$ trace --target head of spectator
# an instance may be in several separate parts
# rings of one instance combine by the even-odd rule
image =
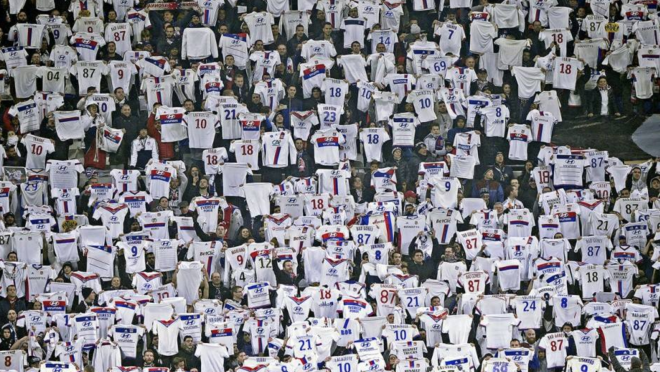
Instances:
[[[83,301],[89,305],[93,304],[96,298],[96,293],[90,288],[83,288],[81,291],[81,297]]]
[[[392,255],[391,264],[394,265],[400,265],[402,262],[402,257],[401,253],[397,252],[394,252]]]
[[[401,160],[403,152],[401,148],[402,147],[394,147],[392,151],[392,157],[394,161],[398,161]]]
[[[422,250],[417,249],[415,250],[414,250],[412,259],[414,264],[422,264],[424,261],[424,254]]]
[[[109,290],[116,290],[123,289],[122,285],[121,284],[121,279],[117,276],[116,276],[111,279],[110,287]]]
[[[629,189],[625,188],[620,191],[619,196],[621,198],[630,198],[631,194],[631,191]]]
[[[155,364],[155,354],[154,350],[150,349],[146,349],[148,350],[145,350],[142,356],[143,362],[143,366],[145,367],[154,366]]]
[[[484,188],[479,189],[479,195],[484,201],[487,206],[490,206],[490,193],[488,188],[484,187]]]
[[[361,52],[361,44],[358,42],[356,41],[351,43],[351,54],[360,54]]]
[[[466,119],[464,116],[460,115],[456,117],[456,118],[454,121],[454,127],[457,128],[464,128],[466,123]]]
[[[149,267],[154,268],[155,266],[156,261],[155,256],[153,253],[154,252],[147,252],[145,256],[146,260],[146,263]]]
[[[633,181],[637,181],[641,179],[642,175],[642,171],[640,167],[638,166],[633,166],[632,170],[631,172]]]
[[[14,226],[15,226],[16,222],[14,214],[10,212],[4,214],[3,218],[5,226],[5,227]],[[16,152],[14,147],[11,147],[7,150],[13,150],[15,154],[15,152]]]
[[[537,339],[536,331],[533,329],[528,329],[524,331],[524,335],[525,343],[526,343],[530,345],[534,345]]]
[[[518,198],[518,187],[512,186],[510,185],[505,188],[505,197],[509,199],[514,200]]]
[[[232,300],[239,302],[243,299],[243,288],[240,286],[234,286],[233,288],[232,286],[231,292]]]
[[[417,203],[417,196],[415,192],[411,190],[404,192],[404,194],[405,202],[411,204],[415,205],[413,204]]]

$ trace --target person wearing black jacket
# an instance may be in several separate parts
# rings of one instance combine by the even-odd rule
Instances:
[[[178,353],[174,356],[184,360],[186,369],[189,370],[197,369],[197,370],[201,369],[201,364],[199,358],[195,356],[195,350],[196,346],[192,336],[187,335],[184,338]]]
[[[295,143],[296,152],[296,162],[290,166],[291,168],[291,175],[295,177],[308,177],[314,174],[314,160],[304,148],[305,142],[301,139],[296,139],[294,143]]]
[[[613,89],[608,85],[608,81],[606,77],[600,77],[597,82],[597,88],[588,93],[589,97],[587,103],[588,117],[599,116],[615,116],[620,117],[621,115],[615,103],[615,94]],[[603,107],[604,100],[606,100],[605,105],[607,107]]]
[[[246,77],[242,74],[237,74],[234,79],[231,85],[231,89],[236,97],[236,98],[240,103],[244,103],[249,102],[250,96],[249,88],[247,87],[245,82],[247,81]]]
[[[352,186],[350,191],[356,203],[372,202],[375,193],[373,189],[364,187],[364,183],[360,177],[354,177],[352,182]]]
[[[164,37],[165,31],[164,26],[168,25],[172,25],[175,29],[178,28],[181,30],[189,24],[194,14],[198,14],[195,10],[191,9],[181,18],[175,21],[174,13],[168,10],[163,12],[162,14],[158,11],[149,11],[149,19],[152,25],[151,31],[153,40],[159,40]]]
[[[433,264],[431,260],[424,260],[424,254],[421,250],[417,249],[413,251],[412,260],[408,266],[408,273],[411,275],[418,275],[420,283],[426,281],[427,279],[435,277],[437,269]]]
[[[298,265],[297,272],[294,271],[293,266],[293,262],[290,260],[285,260],[282,265],[282,270],[277,263],[277,254],[275,250],[273,250],[272,255],[272,266],[278,285],[292,285],[298,287],[299,283],[304,277],[302,270],[302,265]]]
[[[641,348],[639,348],[639,358],[634,356],[631,360],[631,365],[629,369],[623,367],[616,357],[614,347],[610,347],[608,351],[608,355],[612,366],[615,372],[650,372],[650,363],[645,351]]]
[[[0,300],[0,323],[6,323],[9,310],[14,310],[17,314],[23,311],[28,310],[24,299],[17,297],[17,291],[16,286],[12,285],[8,285],[6,289],[7,293],[6,298]]]
[[[39,136],[49,139],[54,143],[55,151],[48,157],[49,159],[60,160],[64,161],[69,159],[69,148],[73,141],[71,140],[62,141],[59,137],[56,131],[55,120],[52,113],[42,121],[39,133]]]
[[[121,107],[121,111],[119,115],[113,119],[113,127],[116,129],[120,129],[124,130],[124,137],[122,141],[121,149],[117,153],[118,157],[122,157],[123,162],[126,163],[130,159],[131,143],[138,137],[140,130],[146,128],[145,124],[140,122],[138,118],[132,115],[132,110],[130,104],[125,104]]]

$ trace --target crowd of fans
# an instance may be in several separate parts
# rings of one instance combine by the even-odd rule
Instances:
[[[597,130],[599,122],[652,114],[658,109],[660,57],[657,0],[536,0],[474,1],[206,0],[167,3],[144,0],[0,0],[0,91],[2,114],[0,204],[0,371],[59,372],[291,372],[426,371],[541,372],[660,371],[659,279],[654,271],[660,267],[660,176],[656,158],[643,162],[609,156],[622,144],[586,149],[552,141],[553,128],[577,118],[594,118],[594,136],[609,136]]]

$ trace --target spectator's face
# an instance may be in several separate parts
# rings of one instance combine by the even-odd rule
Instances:
[[[234,65],[235,61],[234,57],[232,56],[227,56],[225,60],[227,65],[232,66]]]
[[[147,261],[147,262],[150,266],[154,266],[155,262],[155,255],[152,253],[148,253],[146,257]]]
[[[300,26],[296,27],[296,35],[299,39],[300,38],[304,35],[304,27]]]
[[[221,281],[221,278],[219,273],[215,272],[211,275],[211,280],[214,285],[220,285]]]
[[[153,353],[149,351],[150,352],[145,352],[143,358],[145,362],[146,363],[150,364],[153,363],[154,359],[154,357]]]
[[[108,52],[112,54],[116,52],[116,44],[111,42],[110,44],[109,42],[107,46]]]
[[[465,63],[468,68],[474,69],[475,68],[476,60],[472,57],[468,57],[470,58],[467,58]]]
[[[326,25],[323,27],[323,31],[326,36],[331,34],[332,30],[332,26],[330,25]]]
[[[252,98],[253,103],[257,104],[260,103],[260,98],[259,94],[254,94],[253,93]]]
[[[293,263],[291,262],[285,262],[283,266],[284,271],[287,273],[293,273]]]
[[[295,98],[297,91],[296,87],[294,86],[290,86],[287,90],[287,91],[289,98]]]
[[[453,248],[449,247],[445,248],[445,254],[444,252],[445,257],[452,258],[454,257],[454,253]]]
[[[529,329],[525,331],[525,338],[527,342],[527,343],[532,344],[536,341],[536,334],[534,330],[530,329]]]
[[[382,43],[378,43],[376,49],[377,53],[385,53],[387,50],[386,46]]]
[[[303,141],[299,139],[298,138],[295,142],[295,147],[297,151],[302,151],[303,149]]]
[[[519,187],[519,183],[518,179],[512,179],[510,183],[510,185],[517,188]]]
[[[518,188],[517,186],[513,188],[510,195],[511,198],[517,198],[518,196]]]
[[[113,277],[112,281],[111,282],[111,286],[114,288],[119,288],[120,286],[120,279],[117,277]]]
[[[402,257],[400,253],[394,253],[392,257],[392,260],[394,265],[398,265],[402,263],[401,262]]]
[[[351,44],[351,50],[353,54],[359,54],[360,52],[360,44],[356,42],[355,42]]]
[[[282,45],[279,45],[277,49],[279,54],[282,55],[286,55],[287,51],[287,49],[285,45],[281,44]]]
[[[243,87],[244,83],[244,77],[243,79],[242,75],[238,75],[235,79],[235,82],[236,86],[241,87]]]
[[[187,101],[184,103],[184,107],[186,111],[194,111],[194,107],[193,102],[189,101]]]
[[[172,27],[167,27],[165,31],[166,37],[169,39],[173,38],[175,33],[175,29]]]
[[[131,110],[130,106],[124,105],[126,106],[122,106],[121,110],[121,114],[126,117],[130,117],[131,115]]]
[[[538,33],[539,32],[542,30],[542,26],[541,22],[537,21],[536,20],[533,24],[533,28],[534,32]]]
[[[3,330],[3,339],[9,339],[11,337],[11,333],[10,329],[6,328],[4,329]]]
[[[413,258],[414,262],[419,263],[423,262],[423,254],[420,252],[418,252],[414,254]]]
[[[15,322],[17,318],[17,313],[16,311],[12,309],[13,310],[9,310],[7,314],[7,319],[11,322]],[[16,291],[14,287],[14,296]]]
[[[194,15],[191,20],[192,23],[196,25],[199,24],[200,24],[200,20],[199,16],[195,15]]]
[[[220,34],[224,34],[228,33],[228,29],[226,25],[221,25],[219,28],[219,32]]]
[[[10,297],[12,298],[16,296],[17,291],[15,286],[9,286],[7,289],[7,293],[9,298]]]
[[[194,342],[191,336],[190,338],[186,338],[184,341],[184,346],[186,349],[187,350],[192,350],[194,346]]]
[[[626,189],[624,189],[623,191],[622,189],[621,196],[623,198],[629,198],[630,196],[630,191]]]
[[[263,41],[259,40],[255,43],[255,49],[259,51],[262,51],[264,46]]]
[[[489,170],[485,172],[484,177],[485,180],[492,180],[493,178],[493,171],[491,170]]]
[[[208,188],[209,184],[208,185],[208,180],[207,180],[203,178],[200,181],[199,186],[201,189],[205,189]]]

